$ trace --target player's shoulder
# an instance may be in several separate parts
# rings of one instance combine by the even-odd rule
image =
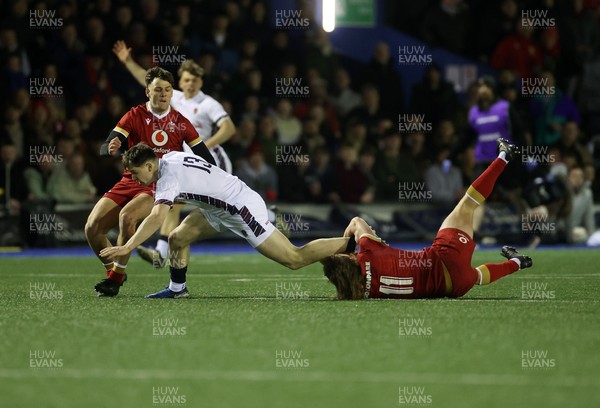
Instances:
[[[128,112],[130,114],[135,116],[140,115],[147,115],[149,112],[146,103],[143,103],[132,107]]]
[[[358,243],[361,249],[361,251],[368,248],[387,247],[387,244],[381,238],[376,236],[376,235],[365,233],[360,236]]]

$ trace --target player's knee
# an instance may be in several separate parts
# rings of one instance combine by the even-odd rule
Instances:
[[[84,229],[84,231],[86,238],[94,237],[103,232],[101,227],[102,223],[100,218],[94,216],[90,216],[87,220]]]
[[[183,242],[182,237],[180,232],[176,230],[174,230],[169,233],[168,238],[169,248],[173,249],[177,248],[181,248],[183,246]]]

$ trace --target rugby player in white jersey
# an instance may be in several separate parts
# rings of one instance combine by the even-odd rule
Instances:
[[[171,106],[181,113],[190,121],[213,156],[217,165],[228,173],[232,173],[232,165],[230,160],[221,145],[231,138],[235,134],[236,128],[229,116],[220,103],[210,96],[201,91],[203,83],[203,69],[192,60],[185,60],[178,70],[180,91],[174,89],[171,101]],[[151,263],[156,267],[164,267],[168,251],[167,235],[179,224],[181,206],[177,205],[169,213],[160,231],[160,236],[155,249],[147,248],[141,246],[137,248],[138,254],[145,260]],[[127,47],[124,41],[117,41],[113,47],[113,51],[128,70],[140,84],[144,85],[144,78],[146,70],[136,63],[131,56],[131,48]],[[191,152],[191,149],[184,145],[184,151]]]
[[[109,258],[128,254],[153,234],[161,225],[176,202],[190,204],[196,207],[169,236],[170,283],[168,287],[146,297],[151,298],[184,298],[189,296],[185,278],[190,254],[190,244],[198,239],[204,239],[227,229],[244,238],[261,254],[291,269],[297,269],[339,253],[352,251],[355,245],[354,241],[347,237],[314,240],[301,247],[294,246],[268,219],[267,208],[261,196],[236,177],[209,163],[201,157],[185,152],[172,152],[158,159],[151,148],[144,144],[137,144],[123,155],[124,166],[130,171],[134,180],[144,185],[156,182],[155,203],[150,215],[141,223],[136,232],[125,245],[106,248],[101,252],[101,256]]]

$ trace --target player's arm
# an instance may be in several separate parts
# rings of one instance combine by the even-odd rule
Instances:
[[[125,135],[116,130],[112,130],[105,142],[101,145],[100,150],[100,156],[117,156],[121,147],[127,145],[127,139]]]
[[[145,82],[146,70],[136,63],[131,56],[131,48],[127,47],[124,41],[120,40],[113,45],[113,51],[120,61],[124,64],[126,68],[141,85],[145,87],[146,86]]]
[[[199,156],[206,160],[209,163],[216,166],[216,163],[206,144],[201,140],[199,140],[199,142],[190,147],[192,151],[195,155]]]
[[[206,144],[209,149],[213,148],[214,146],[222,144],[229,140],[236,132],[236,128],[232,120],[228,116],[221,119],[217,124],[218,130],[211,138],[206,141]]]
[[[140,245],[149,238],[160,228],[166,217],[172,203],[168,204],[159,203],[154,206],[149,216],[144,219],[133,236],[122,246],[117,246],[105,248],[101,252],[101,256],[110,258],[125,255],[131,253],[136,247]]]
[[[354,217],[350,222],[344,233],[343,237],[350,237],[354,236],[355,241],[358,242],[363,236],[368,235],[372,236],[377,238],[376,232],[371,228],[365,220],[359,217]]]

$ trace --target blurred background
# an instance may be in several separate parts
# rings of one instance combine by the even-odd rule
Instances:
[[[384,238],[400,241],[428,241],[465,190],[492,158],[481,150],[484,142],[503,135],[522,147],[523,153],[507,170],[477,220],[476,240],[484,244],[509,240],[534,247],[540,244],[584,244],[596,230],[600,189],[595,175],[600,162],[600,2],[596,0],[349,0],[323,1],[334,5],[335,27],[323,28],[324,6],[322,0],[192,0],[182,1],[130,0],[49,1],[0,0],[0,83],[2,116],[0,134],[0,247],[49,247],[84,244],[83,226],[93,204],[121,177],[120,159],[99,156],[99,148],[125,112],[146,100],[144,91],[112,52],[113,43],[123,39],[131,49],[134,60],[146,69],[158,64],[176,75],[181,61],[192,58],[204,69],[202,91],[220,101],[236,126],[236,134],[223,146],[233,163],[234,173],[279,209],[277,225],[294,239],[339,235],[351,217],[361,214]]]

